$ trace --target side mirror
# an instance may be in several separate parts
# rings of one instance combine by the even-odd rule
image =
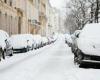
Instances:
[[[76,37],[79,38],[79,34],[77,34]]]
[[[7,42],[7,39],[4,41]]]

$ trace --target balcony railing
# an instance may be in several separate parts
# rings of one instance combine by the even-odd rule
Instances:
[[[34,20],[28,19],[28,21],[31,25],[36,26],[40,26],[42,24],[36,20]]]

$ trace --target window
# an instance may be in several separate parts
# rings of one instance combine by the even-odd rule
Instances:
[[[7,3],[7,0],[4,0],[5,3]]]
[[[10,6],[12,6],[12,0],[10,0]]]
[[[0,14],[1,16],[1,12],[0,10]]]
[[[5,13],[5,17],[7,17],[7,13]]]

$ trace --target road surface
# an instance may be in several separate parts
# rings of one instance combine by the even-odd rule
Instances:
[[[71,51],[70,46],[69,48],[67,44],[65,44],[64,39],[59,39],[53,44],[46,46],[45,47],[35,51],[31,51],[27,53],[21,54],[17,54],[10,58],[8,58],[0,63],[0,80],[100,80],[100,70],[98,69],[86,69],[78,68],[78,67],[74,65],[73,60],[73,53]]]

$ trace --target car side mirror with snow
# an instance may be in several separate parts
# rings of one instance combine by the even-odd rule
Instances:
[[[79,38],[79,34],[77,34],[76,37]]]

